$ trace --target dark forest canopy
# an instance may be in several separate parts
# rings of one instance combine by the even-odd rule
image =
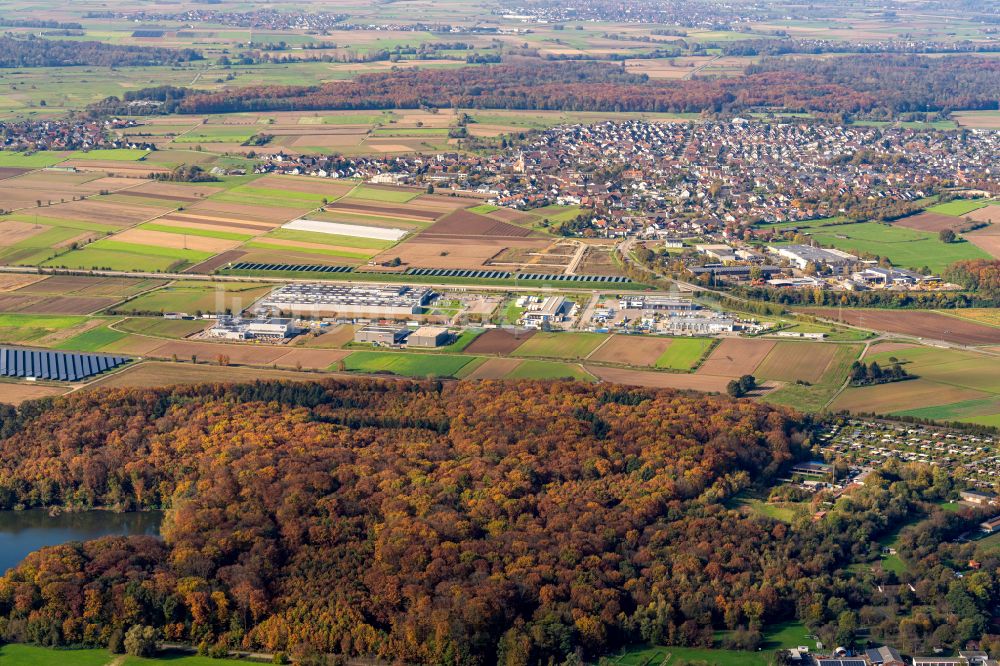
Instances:
[[[523,63],[449,69],[401,69],[358,76],[353,82],[337,81],[318,86],[264,86],[214,91],[173,90],[163,111],[187,113],[334,109],[414,108],[427,107],[526,109],[578,111],[722,112],[761,107],[848,114],[888,114],[913,111],[945,111],[953,109],[997,109],[1000,86],[1000,60],[962,56],[938,58],[876,55],[845,56],[831,61],[810,59],[773,59],[749,68],[745,74],[733,78],[657,81],[626,72],[622,66],[595,62]],[[115,112],[120,102],[112,97],[94,109]],[[163,88],[149,91],[152,100],[163,96]],[[145,99],[144,92],[133,92],[129,99]]]
[[[327,380],[300,384],[267,383],[81,393],[0,410],[0,506],[167,508],[163,538],[115,537],[39,550],[0,580],[0,638],[52,645],[102,645],[136,625],[153,627],[165,639],[221,648],[376,656],[406,662],[519,666],[595,655],[634,641],[709,646],[714,630],[746,627],[751,638],[766,623],[799,617],[828,642],[849,643],[863,613],[883,636],[905,631],[888,605],[865,609],[872,582],[837,573],[850,562],[878,558],[877,536],[951,490],[949,477],[915,467],[874,474],[822,522],[783,523],[723,504],[754,480],[768,482],[805,455],[806,422],[789,412],[749,401],[578,383],[461,383]],[[933,599],[924,624],[906,634],[907,645],[927,646],[937,625],[950,624],[949,644],[983,636],[998,598],[997,558],[984,559],[981,571],[960,580],[940,570],[943,562],[967,559],[969,545],[912,564],[927,572],[925,599]],[[975,517],[950,514],[940,539],[975,524]]]
[[[195,50],[126,45],[112,45],[94,41],[54,40],[33,37],[21,38],[8,35],[0,35],[0,68],[82,66],[92,66],[111,67],[173,65],[202,59],[202,55]]]

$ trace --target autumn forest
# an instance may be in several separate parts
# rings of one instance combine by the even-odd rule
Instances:
[[[310,654],[369,655],[410,662],[464,664],[524,664],[592,657],[633,642],[710,646],[714,629],[732,629],[752,648],[765,624],[797,617],[832,639],[849,638],[860,617],[885,636],[909,632],[915,646],[945,625],[954,640],[981,636],[998,597],[1000,561],[989,562],[972,578],[927,583],[927,594],[941,599],[920,627],[899,627],[895,605],[871,599],[871,580],[835,574],[851,562],[878,556],[873,536],[919,514],[950,489],[947,479],[924,468],[903,468],[878,475],[826,522],[789,525],[727,508],[727,500],[753,483],[766,482],[807,454],[809,424],[798,416],[749,401],[573,383],[457,384],[333,380],[306,384],[266,383],[83,393],[6,408],[0,423],[0,508],[52,507],[165,508],[164,537],[115,537],[43,549],[0,579],[0,637],[48,645],[107,645],[132,626],[152,627],[163,639],[214,647],[289,653],[305,664]],[[942,557],[961,557],[960,547],[935,542],[913,566],[933,574]],[[948,516],[939,541],[973,517]]]

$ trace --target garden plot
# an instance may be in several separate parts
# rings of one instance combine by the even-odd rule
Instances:
[[[388,241],[400,241],[406,234],[407,230],[382,227],[372,227],[332,222],[303,219],[298,219],[283,225],[283,229],[312,232],[340,236],[349,236]]]

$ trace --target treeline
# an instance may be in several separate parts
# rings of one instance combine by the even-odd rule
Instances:
[[[996,302],[1000,301],[1000,260],[990,259],[963,260],[951,265],[944,273],[944,278],[968,289],[975,291],[978,296],[990,299]]]
[[[154,172],[149,177],[155,180],[169,182],[217,182],[219,179],[214,175],[197,165],[180,165],[168,173]]]
[[[917,378],[908,372],[897,361],[884,370],[875,360],[868,364],[856,360],[851,366],[849,373],[849,379],[852,386],[869,386]]]
[[[968,57],[938,58],[865,55],[839,58],[834,61],[774,59],[751,67],[740,77],[661,82],[626,72],[621,65],[597,62],[538,62],[441,69],[403,69],[363,75],[350,82],[336,81],[319,86],[264,86],[214,91],[188,91],[175,106],[180,113],[209,113],[336,109],[415,108],[483,108],[582,111],[704,112],[719,113],[761,107],[843,114],[889,114],[915,111],[998,108],[995,91],[1000,85],[1000,62]]]
[[[33,37],[21,38],[5,35],[0,37],[0,68],[36,67],[89,66],[108,67],[174,65],[203,59],[202,55],[194,50],[125,45],[114,45],[93,41],[52,40]]]
[[[870,100],[858,106],[857,111],[878,112],[887,116],[899,113],[975,109],[980,110],[997,109],[1000,102],[1000,60],[967,56],[936,58],[912,55],[867,54],[830,59],[802,58],[767,59],[746,69],[749,78],[771,75],[779,78],[789,77],[820,81],[829,86],[850,88],[856,101]],[[779,84],[760,91],[760,99],[770,99],[773,106],[793,107],[797,103],[796,96],[787,97]],[[822,96],[814,108],[830,111],[839,110],[849,112],[849,108],[832,106]]]
[[[875,308],[926,309],[947,309],[993,307],[1000,307],[1000,292],[978,291],[976,287],[968,286],[970,292],[939,291],[927,292],[899,292],[884,290],[858,291],[834,291],[822,289],[788,289],[758,286],[737,285],[730,292],[735,296],[753,300],[784,305],[866,307]],[[945,279],[961,284],[950,276],[952,271],[946,271]]]
[[[82,24],[75,22],[61,22],[53,20],[27,19],[15,19],[0,17],[0,27],[33,28],[40,28],[62,30],[83,30]]]

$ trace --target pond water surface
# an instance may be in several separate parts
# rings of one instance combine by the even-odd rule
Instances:
[[[158,535],[163,512],[116,513],[109,511],[66,512],[51,516],[46,510],[34,509],[25,511],[0,511],[0,575],[20,563],[27,554],[46,546],[57,545],[73,541],[83,541],[111,535]]]

